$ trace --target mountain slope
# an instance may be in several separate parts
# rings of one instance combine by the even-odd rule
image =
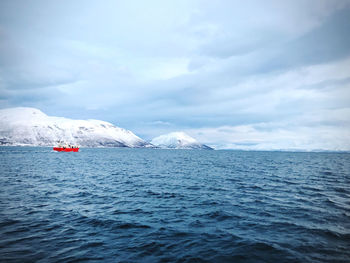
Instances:
[[[154,145],[161,148],[176,149],[212,149],[212,148],[206,145],[200,143],[190,136],[183,132],[173,132],[168,134],[162,135],[153,139],[151,142]]]
[[[152,146],[128,130],[122,129],[107,122],[96,120],[74,120],[66,118],[49,116],[37,109],[20,107],[0,110],[0,145],[17,145],[40,146],[50,146],[54,145],[59,141],[63,141],[85,147],[148,147]]]

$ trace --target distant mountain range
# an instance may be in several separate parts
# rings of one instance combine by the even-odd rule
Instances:
[[[160,136],[154,139],[149,143],[137,136],[131,131],[118,127],[108,122],[97,120],[76,120],[60,117],[49,116],[37,109],[31,108],[20,107],[0,110],[0,145],[7,146],[51,146],[56,145],[58,141],[63,141],[85,147],[119,147],[142,148],[146,147],[163,148],[190,149],[211,149],[211,148],[198,142],[194,139],[182,132],[178,132]]]
[[[212,148],[206,145],[200,143],[193,138],[183,132],[173,132],[168,134],[162,135],[153,139],[151,142],[154,145],[161,148],[176,149],[212,149]]]

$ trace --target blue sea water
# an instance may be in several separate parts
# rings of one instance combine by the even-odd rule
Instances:
[[[305,153],[139,149],[116,148],[112,149],[83,149],[78,153],[55,153],[50,148],[0,147],[0,262],[350,262],[350,153]]]

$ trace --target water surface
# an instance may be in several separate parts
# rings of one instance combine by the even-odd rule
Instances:
[[[55,153],[50,148],[0,147],[0,262],[258,262],[350,262],[350,153],[304,153],[139,149],[83,149],[78,153]]]

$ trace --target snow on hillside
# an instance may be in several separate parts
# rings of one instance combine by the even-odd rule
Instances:
[[[173,132],[168,134],[162,135],[153,139],[151,142],[154,145],[161,148],[180,149],[212,149],[210,147],[200,143],[190,136],[183,132]]]
[[[123,129],[104,121],[94,120],[74,120],[66,118],[48,116],[39,110],[34,108],[28,108],[20,107],[16,108],[4,109],[0,110],[0,145],[17,145],[40,146],[53,146],[59,141],[63,141],[68,143],[75,144],[85,147],[148,147],[152,146],[128,130]]]

